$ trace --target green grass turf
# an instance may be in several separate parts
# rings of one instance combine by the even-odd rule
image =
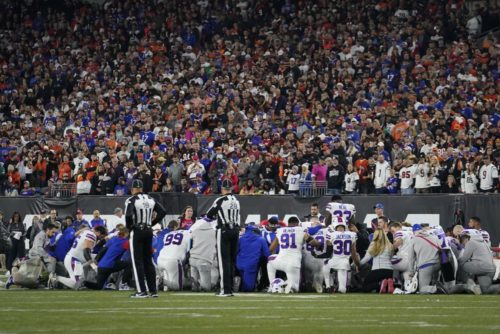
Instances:
[[[150,334],[165,333],[304,333],[421,333],[498,333],[500,329],[500,296],[447,295],[433,296],[415,295],[405,296],[357,294],[340,295],[310,294],[279,295],[257,294],[240,294],[232,298],[219,298],[211,294],[173,293],[161,293],[159,299],[130,299],[127,292],[57,291],[35,290],[14,291],[0,291],[0,333],[146,333]]]

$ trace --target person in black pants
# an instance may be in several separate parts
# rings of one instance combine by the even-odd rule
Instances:
[[[6,267],[9,272],[12,270],[12,264],[16,258],[21,258],[25,256],[25,246],[24,242],[25,238],[25,228],[23,223],[23,219],[20,214],[17,210],[13,215],[10,221],[6,226],[6,229],[9,234],[12,245],[9,250],[7,254],[7,260]]]
[[[142,190],[143,186],[142,181],[138,180],[134,180],[132,184],[132,196],[125,201],[126,223],[127,228],[130,232],[129,240],[133,272],[136,285],[137,292],[130,297],[137,298],[158,297],[156,283],[156,273],[152,258],[153,254],[152,239],[153,238],[152,227],[163,219],[166,213],[163,207],[147,194],[143,194]],[[153,220],[153,212],[156,212],[156,216]]]
[[[216,199],[214,203],[207,213],[207,217],[211,219],[217,219],[216,242],[220,277],[220,292],[217,296],[224,297],[228,297],[233,296],[233,283],[238,244],[240,224],[240,204],[237,198],[231,194],[233,185],[231,181],[227,179],[222,182],[222,196]]]
[[[372,263],[371,270],[366,277],[361,291],[370,292],[377,290],[381,293],[388,293],[392,294],[394,290],[393,271],[391,260],[393,253],[393,247],[383,229],[377,228],[374,233],[373,239],[364,257],[360,262],[361,265],[367,264],[371,259]]]
[[[125,269],[129,267],[131,263],[124,261],[120,261],[123,255],[129,248],[128,232],[122,224],[118,231],[118,235],[110,239],[97,255],[94,261],[98,263],[97,276],[97,283],[85,281],[85,286],[90,289],[102,290],[108,278],[111,274]]]

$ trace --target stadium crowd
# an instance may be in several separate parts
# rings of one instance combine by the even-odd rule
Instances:
[[[84,4],[79,1],[6,0],[0,15],[0,180],[1,194],[9,196],[31,196],[44,193],[51,184],[76,182],[78,194],[128,194],[133,179],[142,179],[146,192],[188,192],[198,194],[219,193],[222,180],[231,179],[236,194],[263,194],[298,193],[300,182],[325,182],[330,193],[498,192],[499,130],[499,71],[500,43],[491,33],[479,42],[474,37],[498,22],[499,9],[495,5],[469,10],[463,0],[402,1],[397,0],[361,1],[267,1],[262,0],[200,1],[106,1],[101,5]]]
[[[451,225],[444,231],[442,227],[392,221],[385,215],[383,203],[376,203],[373,208],[376,215],[369,226],[356,221],[356,209],[354,205],[342,202],[340,195],[333,195],[330,203],[319,211],[317,204],[312,204],[310,214],[300,221],[297,216],[292,216],[285,222],[274,216],[266,220],[239,227],[239,238],[235,263],[234,291],[247,292],[261,291],[282,293],[301,292],[373,292],[395,294],[419,293],[423,294],[450,293],[500,294],[500,283],[494,281],[498,269],[494,262],[493,251],[500,253],[500,248],[492,248],[489,233],[482,229],[480,217],[471,217],[467,223]],[[120,222],[124,217],[121,208],[115,210],[117,221],[105,220],[96,209],[90,221],[83,219],[83,212],[79,209],[74,216],[59,217],[55,209],[34,218],[31,227],[26,231],[20,214],[16,212],[9,221],[0,213],[0,253],[6,253],[0,264],[10,272],[5,286],[8,290],[13,284],[24,287],[53,289],[58,288],[108,290],[129,290],[135,286],[138,278],[137,274],[132,275],[133,262],[127,228]],[[180,218],[156,225],[153,241],[153,259],[156,269],[157,286],[165,291],[216,291],[220,268],[217,258],[216,235],[216,221],[203,216],[197,219],[191,207],[187,206]]]

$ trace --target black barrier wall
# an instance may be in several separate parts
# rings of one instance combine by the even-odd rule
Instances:
[[[345,202],[354,204],[357,210],[356,217],[357,221],[364,221],[366,217],[374,212],[373,207],[376,203],[383,203],[385,215],[394,220],[404,221],[411,215],[426,215],[438,218],[440,226],[447,227],[453,224],[457,218],[457,210],[461,210],[466,220],[471,216],[477,215],[481,218],[483,228],[489,232],[495,246],[500,242],[500,194],[482,195],[442,195],[391,196],[387,195],[367,196],[342,196]],[[0,197],[0,208],[4,213],[5,219],[9,219],[15,211],[19,211],[23,216],[27,214],[37,214],[45,209],[56,208],[61,216],[75,213],[77,208],[83,209],[84,213],[91,214],[93,210],[98,209],[103,214],[112,214],[116,207],[123,208],[126,197],[83,196],[70,199],[52,199],[41,197]],[[318,203],[322,212],[330,197],[307,199],[288,196],[239,196],[242,213],[242,221],[265,219],[270,215],[277,215],[282,219],[287,215],[296,215],[300,218],[308,214],[311,203]],[[163,204],[169,215],[180,215],[186,205],[192,206],[198,215],[207,211],[218,196],[197,196],[190,194],[162,193],[151,194]]]

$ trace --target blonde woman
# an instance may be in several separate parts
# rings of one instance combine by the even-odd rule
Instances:
[[[429,172],[430,176],[429,177],[429,181],[430,189],[432,193],[440,193],[441,191],[441,187],[443,178],[444,168],[442,168],[438,159],[435,155],[430,158]]]
[[[394,289],[393,276],[393,268],[391,262],[391,258],[394,252],[393,247],[384,231],[381,229],[376,229],[371,242],[365,256],[361,261],[361,266],[372,260],[372,267],[364,282],[362,290],[365,292],[370,292],[377,290],[381,293],[393,293]]]

